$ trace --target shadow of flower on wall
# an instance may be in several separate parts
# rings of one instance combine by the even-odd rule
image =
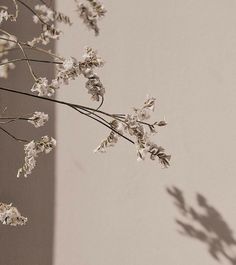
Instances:
[[[186,202],[182,191],[176,187],[168,188],[167,189],[168,194],[174,198],[175,205],[178,209],[181,214],[182,218],[180,219],[176,219],[181,234],[200,241],[207,245],[209,252],[214,259],[220,262],[220,257],[223,257],[229,261],[231,265],[236,265],[236,255],[234,250],[236,249],[236,240],[233,234],[233,231],[225,221],[221,215],[213,206],[209,204],[207,200],[204,196],[200,194],[196,194],[196,198],[199,208],[199,210],[194,209],[193,207]]]

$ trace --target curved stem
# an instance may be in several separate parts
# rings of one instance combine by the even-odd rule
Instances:
[[[94,115],[90,110],[95,111],[97,110],[84,106],[67,102],[49,98],[43,97],[39,97],[39,96],[27,93],[2,87],[0,87],[0,90],[18,94],[35,98],[52,102],[60,104],[65,105],[72,108],[82,114],[102,124],[106,127],[118,134],[125,139],[133,144],[135,143],[132,140],[125,136],[120,133],[110,126],[108,125],[102,120],[103,118],[99,116],[98,115],[99,119],[96,118],[92,116],[93,114]],[[99,111],[96,112],[98,112],[108,116],[114,118],[114,116],[105,112]],[[82,111],[87,111],[89,110],[92,115],[90,115],[87,113],[86,113]]]
[[[16,2],[16,0],[12,0],[14,4],[15,8],[15,16],[13,16],[13,19],[16,20],[18,16],[19,12],[19,10],[18,6]]]
[[[38,79],[33,70],[30,64],[27,56],[23,48],[20,43],[17,43],[20,48],[21,49],[23,54],[25,58],[29,69],[31,74],[35,81]]]
[[[69,106],[71,107],[80,113],[87,116],[88,117],[92,119],[97,121],[98,122],[102,124],[106,127],[110,129],[114,132],[122,137],[133,144],[135,143],[130,139],[119,132],[110,126],[94,117],[85,113],[80,110],[79,111],[76,107],[72,106]]]
[[[1,130],[5,133],[12,138],[17,141],[22,142],[28,143],[30,141],[23,139],[21,139],[16,137],[5,129],[1,127],[0,126],[0,130]]]
[[[57,55],[42,48],[37,47],[29,45],[30,44],[20,42],[21,44],[26,46],[30,49],[38,51],[46,54],[61,60],[63,60],[63,58]]]

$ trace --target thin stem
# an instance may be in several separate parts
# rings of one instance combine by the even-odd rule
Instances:
[[[32,114],[33,113],[29,114],[26,114],[20,117],[0,117],[0,120],[5,120],[2,122],[0,121],[0,124],[5,124],[3,125],[17,121],[29,121],[34,119],[30,118],[27,118],[27,116],[31,116]]]
[[[90,118],[93,119],[102,124],[106,127],[110,129],[114,132],[122,137],[133,144],[135,143],[130,139],[119,132],[110,126],[94,117],[85,113],[78,109],[74,106],[69,106],[71,107],[80,113],[85,115]]]
[[[23,42],[17,41],[22,45],[27,47],[24,47],[24,49],[28,49],[37,51],[43,53],[44,53],[50,56],[58,59],[60,60],[64,59],[62,57],[58,56],[57,55],[53,53],[48,51],[41,48],[35,47]],[[2,53],[11,51],[21,49],[18,47],[14,47],[16,48],[11,48],[0,51],[0,55]],[[5,40],[11,42],[13,42],[17,44],[17,42],[13,40],[10,40],[6,38],[2,37],[0,37],[0,39]]]
[[[24,61],[28,61],[42,63],[46,63],[59,64],[63,64],[62,62],[58,62],[45,60],[41,60],[26,58],[28,59],[24,58],[19,58],[21,59],[14,59],[6,62],[0,63],[0,66],[3,65],[11,63],[19,62]]]
[[[27,56],[23,48],[20,43],[17,42],[18,45],[22,51],[23,54],[25,58],[31,74],[35,81],[38,79],[35,74],[30,64]]]
[[[46,1],[42,0],[39,1],[41,2],[45,5],[47,6],[51,6],[52,2],[51,0],[49,2],[51,3],[47,4]]]
[[[79,109],[85,111],[87,112],[85,113],[89,116],[92,115],[98,118],[105,123],[109,125],[111,124],[107,121],[107,120],[96,114],[96,113],[86,109],[87,108],[81,107],[77,109]],[[76,107],[73,105],[74,108],[78,108]]]
[[[85,106],[67,102],[54,99],[45,97],[40,97],[36,95],[31,94],[19,91],[13,90],[6,88],[0,87],[0,91],[1,90],[14,93],[32,97],[40,99],[49,101],[60,104],[69,106],[70,107],[74,107],[84,111],[88,111],[87,116],[93,115],[100,118],[102,120],[107,123],[108,123],[107,121],[95,113],[96,112],[104,115],[117,120],[123,123],[125,123],[123,119],[125,118],[120,116],[124,116],[126,114],[110,114],[106,112],[100,110]],[[140,123],[145,124],[148,126],[150,126],[150,124],[141,121],[137,121]]]
[[[149,123],[138,120],[136,121],[139,123],[145,125],[149,127],[153,126],[153,124],[149,124]],[[119,117],[119,119],[125,119],[125,118],[126,117],[123,116]],[[123,120],[121,120],[119,120],[121,121]],[[123,121],[123,122],[124,122],[125,121]]]
[[[15,90],[2,87],[0,87],[0,91],[1,90],[9,92],[18,94],[26,96],[35,98],[43,100],[49,101],[60,104],[64,105],[68,105],[68,106],[72,105],[76,107],[80,107],[80,105],[78,105],[70,103],[67,102],[54,99],[45,97],[42,97],[28,93]]]
[[[12,119],[2,122],[0,121],[0,125],[1,124],[5,125],[19,120],[27,120],[27,121],[31,119],[26,119],[14,118],[16,119]],[[0,119],[1,120],[1,117]]]
[[[105,97],[101,96],[102,98],[101,102],[97,108],[95,109],[98,110],[102,107],[102,106],[104,102],[104,98]],[[92,112],[90,112],[87,110],[85,110],[89,112],[88,113],[91,113],[87,115],[89,115],[94,114],[95,116],[94,111]],[[98,116],[97,114],[96,116]]]
[[[0,130],[1,130],[6,133],[6,134],[12,138],[17,141],[22,142],[28,143],[30,141],[23,139],[21,139],[16,137],[5,129],[1,127],[0,126]]]
[[[38,51],[46,54],[61,60],[63,60],[63,58],[57,55],[42,48],[32,46],[26,43],[19,42],[21,43],[21,44],[26,46],[30,49]]]
[[[100,105],[98,106],[96,110],[99,110],[102,106],[104,102],[104,96],[102,94],[101,98],[102,98]]]
[[[5,91],[22,95],[39,99],[49,101],[60,104],[69,106],[73,106],[78,108],[86,110],[95,111],[108,116],[114,118],[112,114],[109,114],[105,112],[88,107],[81,105],[76,104],[67,102],[54,99],[45,97],[40,97],[36,95],[24,92],[11,89],[6,88],[4,87],[0,87],[0,91],[1,90]]]
[[[0,120],[31,120],[29,118],[17,117],[0,117]]]
[[[134,144],[134,142],[130,139],[120,133],[104,122],[88,114],[83,112],[83,111],[87,110],[86,111],[90,110],[95,111],[97,110],[95,109],[89,108],[85,106],[79,105],[58,100],[44,97],[40,97],[36,95],[31,94],[24,92],[14,90],[2,87],[0,87],[0,90],[18,94],[35,98],[52,102],[68,106],[79,112],[84,115],[102,124],[106,127],[110,129],[128,141]],[[97,111],[98,112],[114,118],[113,116],[107,113],[101,111]],[[99,116],[100,119],[104,119],[103,118]],[[91,113],[92,115],[92,112]]]

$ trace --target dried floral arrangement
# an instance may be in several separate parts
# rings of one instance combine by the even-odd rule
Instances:
[[[47,46],[51,41],[58,40],[62,34],[61,30],[57,29],[57,24],[63,23],[71,27],[72,23],[70,17],[53,9],[50,1],[38,0],[38,4],[33,6],[28,5],[24,0],[8,0],[10,6],[15,8],[13,14],[8,6],[0,6],[0,78],[11,78],[11,70],[15,68],[17,62],[25,62],[34,81],[33,85],[27,93],[22,91],[0,86],[0,91],[3,92],[13,93],[27,97],[32,97],[52,103],[62,104],[108,128],[110,132],[107,137],[103,140],[95,150],[95,152],[105,152],[108,147],[112,147],[117,143],[119,138],[123,138],[136,146],[137,160],[144,160],[147,155],[153,160],[158,160],[163,167],[169,167],[170,155],[166,154],[164,148],[155,144],[150,138],[157,132],[157,127],[161,127],[167,125],[165,120],[152,123],[148,122],[155,107],[155,98],[148,97],[140,108],[133,108],[132,112],[127,114],[113,114],[102,110],[105,92],[105,88],[100,78],[96,72],[97,68],[103,67],[104,63],[103,59],[91,48],[86,48],[83,58],[80,60],[74,57],[66,58],[50,51]],[[24,139],[20,139],[8,130],[7,125],[13,122],[24,121],[29,123],[36,128],[43,126],[49,119],[48,115],[43,112],[36,111],[29,115],[20,115],[9,117],[4,116],[4,113],[0,115],[0,131],[4,133],[18,142],[23,144],[25,156],[23,164],[18,171],[17,177],[23,176],[26,177],[31,174],[36,165],[36,160],[40,154],[48,154],[56,147],[56,140],[48,135],[44,136],[40,139],[28,141]],[[70,81],[81,77],[86,80],[85,87],[92,100],[98,102],[99,106],[94,108],[55,99],[55,95],[57,90],[70,83]],[[87,28],[94,32],[96,36],[99,35],[99,20],[103,18],[107,12],[103,5],[97,0],[74,0],[78,15]],[[10,32],[3,30],[2,25],[6,23],[17,23],[18,16],[20,15],[19,8],[20,5],[28,10],[32,20],[32,24],[36,23],[41,25],[41,30],[40,34],[27,42],[23,42]],[[14,225],[22,225],[27,222],[27,218],[23,217],[16,208],[9,204],[0,203],[0,222],[3,224]],[[42,76],[37,76],[30,62],[50,63],[56,66],[56,73],[54,79],[50,80]],[[33,58],[29,58],[27,54],[28,49],[48,56],[48,60],[41,60]],[[8,54],[17,48],[22,54],[22,58],[8,59]]]

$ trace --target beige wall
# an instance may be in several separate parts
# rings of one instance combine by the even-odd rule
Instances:
[[[236,2],[232,0],[165,0],[139,1],[104,1],[109,13],[101,24],[101,36],[95,39],[92,32],[88,32],[74,16],[75,24],[66,34],[57,49],[66,56],[72,55],[78,57],[83,53],[83,47],[87,45],[97,48],[107,63],[100,73],[107,89],[104,109],[116,112],[128,112],[132,106],[140,106],[147,93],[158,98],[156,118],[160,119],[165,116],[170,125],[161,131],[156,141],[167,148],[173,157],[169,170],[162,170],[156,162],[137,163],[134,147],[123,141],[105,155],[94,155],[92,151],[107,132],[105,128],[61,106],[57,108],[57,136],[58,140],[56,186],[55,265],[174,265],[208,265],[219,264],[215,258],[219,253],[220,264],[236,264],[236,256],[234,235],[236,231],[235,179],[236,175],[235,153],[236,145],[235,107],[236,99]],[[82,81],[77,81],[60,91],[59,98],[67,99],[75,102],[90,104]],[[74,10],[73,1],[58,0],[58,8],[69,14]],[[175,200],[165,189],[175,186],[181,190],[175,197],[181,202],[181,191],[186,201],[175,205]],[[179,233],[185,229],[186,235]]]

